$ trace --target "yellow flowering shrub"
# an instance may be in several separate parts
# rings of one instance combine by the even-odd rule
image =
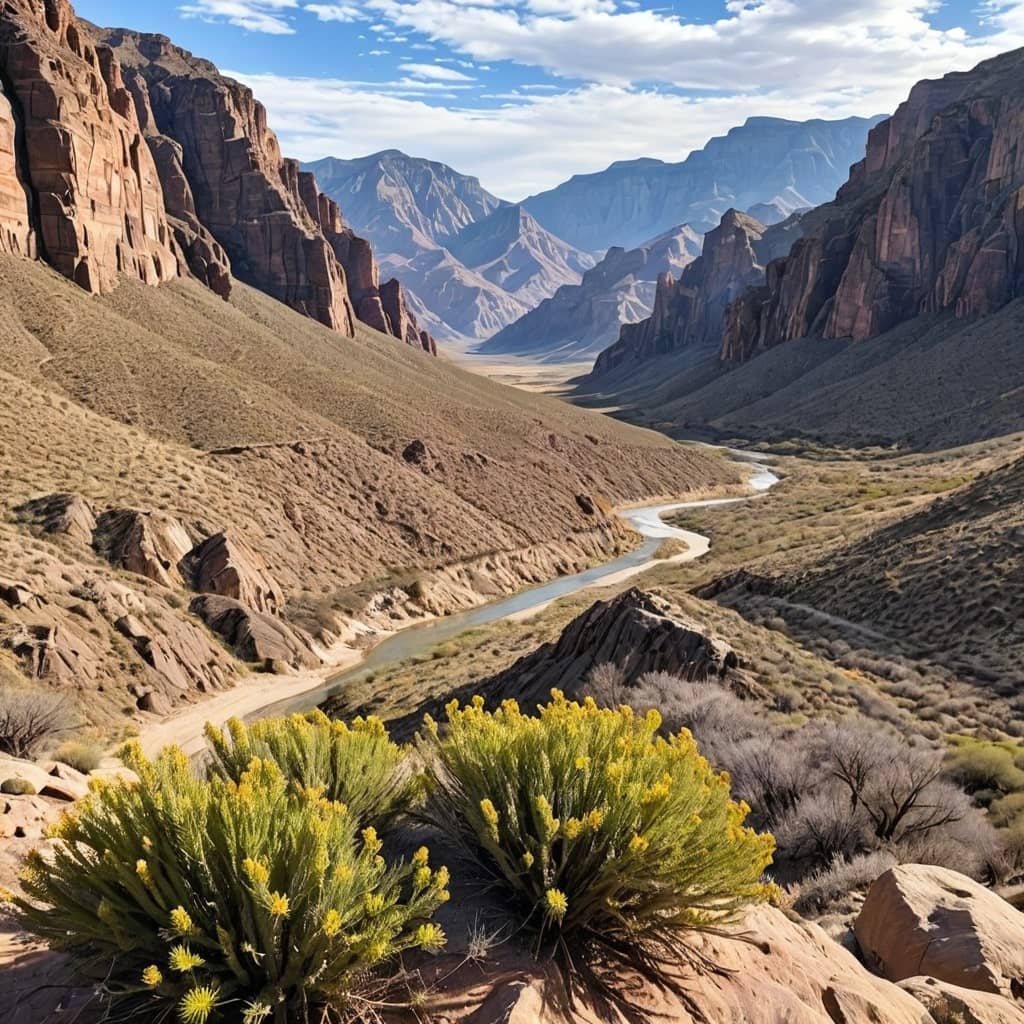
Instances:
[[[743,825],[749,808],[731,800],[728,776],[714,772],[688,732],[664,739],[656,711],[639,718],[630,708],[601,709],[591,700],[576,704],[554,690],[553,700],[534,717],[523,715],[513,700],[488,713],[479,697],[467,708],[453,702],[447,707],[448,729],[442,732],[429,718],[421,742],[430,778],[429,814],[439,825],[452,833],[497,880],[518,907],[522,923],[537,934],[538,948],[553,948],[579,963],[588,961],[580,952],[590,946],[652,967],[660,957],[684,950],[687,932],[721,926],[746,904],[767,899],[773,890],[761,882],[773,852],[774,840]]]
[[[222,731],[208,723],[205,733],[213,755],[210,771],[237,781],[254,757],[275,760],[286,776],[308,787],[323,787],[326,798],[346,804],[352,816],[364,825],[383,826],[395,814],[407,808],[417,788],[417,780],[403,765],[403,750],[390,739],[382,722],[375,717],[357,718],[350,724],[329,718],[320,710],[307,713],[257,721],[249,726],[237,719],[230,720]]]
[[[124,755],[140,782],[100,782],[53,828],[53,856],[29,855],[22,881],[27,898],[13,898],[20,920],[31,931],[72,954],[85,974],[105,981],[105,989],[149,1019],[176,1018],[186,1023],[295,1024],[325,1007],[342,1008],[366,972],[402,950],[418,948],[435,951],[445,942],[441,929],[429,919],[447,897],[448,871],[431,869],[425,847],[406,863],[387,864],[374,827],[361,828],[345,806],[291,780],[272,760],[253,759],[237,779],[196,777],[187,756],[173,747],[155,761],[146,760],[136,745]]]

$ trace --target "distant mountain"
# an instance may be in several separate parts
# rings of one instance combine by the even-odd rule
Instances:
[[[463,342],[483,340],[523,315],[565,284],[577,284],[582,273],[593,265],[593,258],[554,237],[521,209],[486,192],[476,178],[462,175],[446,165],[412,157],[392,150],[353,160],[326,159],[307,165],[325,190],[344,209],[347,220],[367,236],[381,256],[382,265],[413,292],[409,304],[440,339]]]
[[[349,222],[356,226],[383,252],[413,256],[508,204],[482,188],[477,178],[463,175],[444,164],[408,156],[398,150],[389,150],[353,160],[342,160],[329,157],[304,166],[316,175],[321,188],[341,205]]]
[[[489,354],[540,354],[553,361],[576,359],[595,354],[618,338],[621,324],[632,324],[647,317],[653,307],[658,278],[665,274],[676,276],[701,253],[702,238],[687,225],[681,225],[643,246],[629,250],[614,246],[595,267],[585,273],[580,284],[562,286],[556,294],[480,346],[479,352]]]
[[[850,165],[862,158],[868,132],[882,117],[800,122],[755,116],[676,164],[646,158],[615,163],[603,172],[577,176],[551,190],[524,200],[523,205],[543,227],[584,251],[603,251],[614,245],[633,248],[684,221],[703,234],[715,227],[729,208],[750,212],[764,223],[780,222],[799,209],[831,201],[838,187],[847,179]]]

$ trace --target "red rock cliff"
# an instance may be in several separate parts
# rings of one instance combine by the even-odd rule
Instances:
[[[806,221],[814,224],[786,257],[769,266],[765,288],[745,295],[728,313],[723,333],[723,358],[740,362],[759,349],[808,335],[868,340],[921,313],[947,310],[962,318],[991,312],[1024,293],[1024,102],[1024,51],[1014,51],[979,65],[975,70],[919,83],[893,117],[871,131],[866,154],[832,204],[817,209]]]
[[[133,105],[108,47],[96,44],[65,0],[5,0],[0,18],[0,75],[4,96],[0,100],[0,235],[2,249],[31,255],[37,250],[54,268],[91,292],[108,291],[123,274],[154,284],[176,277],[178,268],[156,168],[141,135]]]

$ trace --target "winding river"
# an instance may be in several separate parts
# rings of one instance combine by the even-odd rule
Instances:
[[[730,450],[734,457],[751,465],[753,472],[748,482],[752,493],[747,497],[712,499],[645,506],[624,510],[619,515],[646,539],[639,547],[612,561],[573,575],[568,575],[518,592],[508,597],[458,613],[407,627],[381,641],[357,664],[326,679],[322,685],[286,699],[267,704],[247,717],[251,719],[277,716],[310,709],[344,689],[348,684],[382,668],[422,653],[475,627],[539,610],[556,599],[584,590],[618,583],[664,561],[654,561],[655,552],[665,539],[677,539],[686,542],[687,551],[671,560],[675,562],[690,561],[703,556],[711,548],[709,539],[699,534],[668,525],[662,517],[670,513],[688,509],[724,506],[747,501],[766,492],[779,481],[778,477],[752,453]]]

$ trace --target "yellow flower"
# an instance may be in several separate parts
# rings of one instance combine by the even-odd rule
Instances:
[[[193,929],[193,923],[191,917],[183,907],[179,906],[173,910],[170,915],[171,927],[177,934],[184,936],[190,934]]]
[[[217,1005],[217,990],[210,986],[198,986],[191,989],[182,999],[179,1005],[179,1015],[184,1024],[204,1024]]]
[[[269,879],[269,869],[258,861],[251,858],[247,858],[242,862],[243,870],[252,883],[257,886],[266,885]]]
[[[372,963],[383,959],[388,956],[391,951],[389,943],[386,940],[380,939],[371,944],[367,950],[367,957],[369,962]]]
[[[592,831],[597,831],[602,827],[604,820],[604,812],[596,809],[590,812],[587,817],[587,823]]]
[[[362,837],[365,848],[375,855],[381,848],[382,844],[379,839],[375,828],[371,827],[367,827],[362,832]]]
[[[528,851],[522,855],[521,861],[525,869],[529,870],[534,865],[534,855]]]
[[[412,860],[414,865],[419,866],[426,866],[429,861],[429,849],[425,846],[421,846],[413,856]]]
[[[424,866],[417,869],[414,873],[414,887],[417,891],[425,888],[429,885],[432,875],[429,867]]]
[[[270,894],[270,899],[268,909],[272,916],[277,917],[287,917],[290,910],[289,898],[284,894],[276,891]]]
[[[141,976],[143,984],[155,988],[162,984],[163,980],[163,976],[158,966],[151,964],[144,969]]]
[[[587,756],[578,756],[575,761],[575,765],[576,769],[582,771],[587,769],[590,764],[590,758]]]
[[[335,909],[331,908],[326,915],[323,922],[323,932],[329,938],[334,938],[340,930],[342,921],[340,913]]]
[[[201,966],[205,963],[204,959],[191,951],[187,946],[180,944],[171,948],[169,956],[169,965],[175,971],[182,973],[190,971]]]
[[[441,927],[432,923],[428,923],[418,926],[416,933],[416,944],[421,948],[429,952],[435,952],[441,949],[446,943],[446,936]]]
[[[555,920],[560,921],[566,914],[568,907],[568,901],[566,895],[561,891],[557,889],[548,889],[545,894],[545,905],[548,916]]]
[[[496,841],[499,835],[498,828],[500,817],[492,801],[488,798],[484,798],[480,803],[480,809],[485,822],[488,827],[488,831],[492,839]]]
[[[385,898],[382,894],[370,893],[364,897],[364,906],[367,913],[371,916],[376,916],[384,911],[386,903]]]
[[[647,838],[638,834],[634,835],[629,844],[629,849],[631,853],[641,853],[647,850],[649,843]]]
[[[135,868],[137,876],[141,879],[144,884],[148,886],[152,884],[152,877],[148,863],[145,859],[137,859]]]
[[[563,834],[567,840],[574,840],[579,837],[583,831],[584,825],[583,821],[577,818],[569,818],[563,827]]]

